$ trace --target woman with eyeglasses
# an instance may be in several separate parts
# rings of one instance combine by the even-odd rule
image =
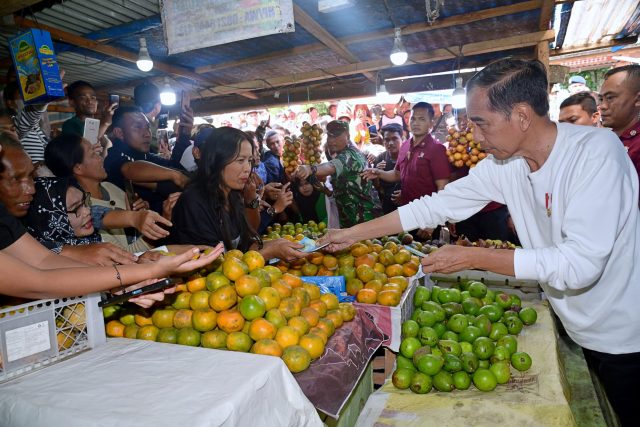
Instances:
[[[222,242],[227,250],[238,249],[244,252],[250,249],[259,250],[265,259],[278,258],[285,260],[299,258],[306,255],[298,250],[304,246],[284,239],[272,240],[263,243],[255,229],[247,220],[245,209],[260,209],[260,202],[257,198],[246,204],[242,193],[250,178],[256,152],[248,135],[237,129],[229,127],[221,127],[213,130],[200,149],[200,158],[196,175],[179,199],[174,208],[172,218],[173,226],[169,239],[174,243],[180,243],[213,245]],[[278,213],[275,207],[270,207],[266,210],[273,216]]]

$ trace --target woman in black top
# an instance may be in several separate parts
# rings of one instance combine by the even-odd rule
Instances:
[[[215,128],[200,149],[201,153],[196,176],[180,197],[174,208],[172,216],[173,227],[169,239],[174,243],[202,244],[211,245],[222,241],[227,251],[236,248],[244,252],[250,249],[260,250],[264,258],[294,259],[305,255],[297,250],[304,246],[284,239],[268,241],[263,244],[259,236],[246,220],[242,191],[248,181],[256,154],[248,136],[238,129],[227,127]]]

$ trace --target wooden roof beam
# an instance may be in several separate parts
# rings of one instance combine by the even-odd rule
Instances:
[[[86,49],[129,62],[136,63],[139,54],[129,51],[120,49],[93,41],[47,25],[37,23],[31,20],[20,17],[15,17],[15,22],[19,27],[36,28],[48,31],[54,40],[81,47]],[[204,84],[219,84],[219,82],[203,76],[192,71],[186,68],[156,60],[154,60],[154,68],[165,73],[186,78]],[[238,93],[240,95],[248,97],[252,99],[257,99],[256,94]]]
[[[41,2],[43,0],[4,0],[0,5],[0,17],[13,14],[15,12]]]
[[[323,44],[336,53],[344,59],[351,63],[357,63],[361,60],[353,54],[348,48],[327,31],[316,21],[310,16],[300,7],[295,3],[293,7],[295,22],[311,34]],[[373,74],[364,72],[364,75],[371,81],[375,82],[376,78]]]
[[[345,76],[367,72],[373,72],[385,69],[390,66],[390,60],[386,59],[368,61],[333,67],[325,70],[321,69],[309,72],[270,78],[235,83],[231,86],[220,85],[209,89],[217,95],[225,95],[232,94],[240,90],[263,90],[286,85],[298,84],[335,77]],[[541,42],[550,40],[554,38],[554,30],[547,30],[516,36],[468,44],[462,47],[465,56],[475,55],[530,46],[536,46]],[[427,63],[456,58],[455,54],[449,49],[443,48],[421,53],[412,54],[412,63]],[[457,47],[456,44],[450,47]]]
[[[426,23],[413,24],[402,27],[402,36],[445,28],[518,13],[539,9],[542,5],[542,0],[529,0],[521,3],[476,11],[441,19],[430,25]],[[220,64],[213,64],[195,68],[196,73],[206,73],[222,69],[254,64],[267,60],[272,60],[284,58],[303,53],[313,52],[325,49],[325,45],[321,43],[315,43],[284,50],[254,57],[241,59],[236,61],[230,61]],[[341,45],[346,46],[350,44],[394,37],[394,29],[386,29],[337,39]],[[409,54],[412,60],[413,54]]]

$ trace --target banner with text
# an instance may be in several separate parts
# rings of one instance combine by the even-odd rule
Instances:
[[[161,15],[169,55],[173,54],[273,34],[291,32],[295,31],[292,0],[161,0]]]

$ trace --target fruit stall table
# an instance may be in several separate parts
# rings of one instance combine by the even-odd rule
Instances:
[[[371,395],[356,424],[360,426],[380,425],[391,426],[415,426],[432,425],[451,426],[455,425],[494,426],[498,423],[509,425],[564,426],[574,426],[575,422],[568,402],[566,381],[563,370],[558,361],[557,333],[554,327],[550,311],[546,303],[538,301],[532,304],[538,313],[538,322],[524,330],[519,337],[519,349],[528,352],[533,360],[533,365],[527,373],[514,373],[508,384],[490,392],[483,392],[472,389],[447,393],[432,391],[424,395],[415,394],[408,390],[399,390],[394,387],[390,380],[379,390]]]
[[[108,340],[105,344],[54,365],[0,385],[0,423],[4,426],[47,426],[57,425],[85,427],[93,425],[164,426],[188,425],[193,426],[234,426],[238,425],[319,426],[323,425],[314,407],[301,391],[297,383],[280,358],[120,338]]]

